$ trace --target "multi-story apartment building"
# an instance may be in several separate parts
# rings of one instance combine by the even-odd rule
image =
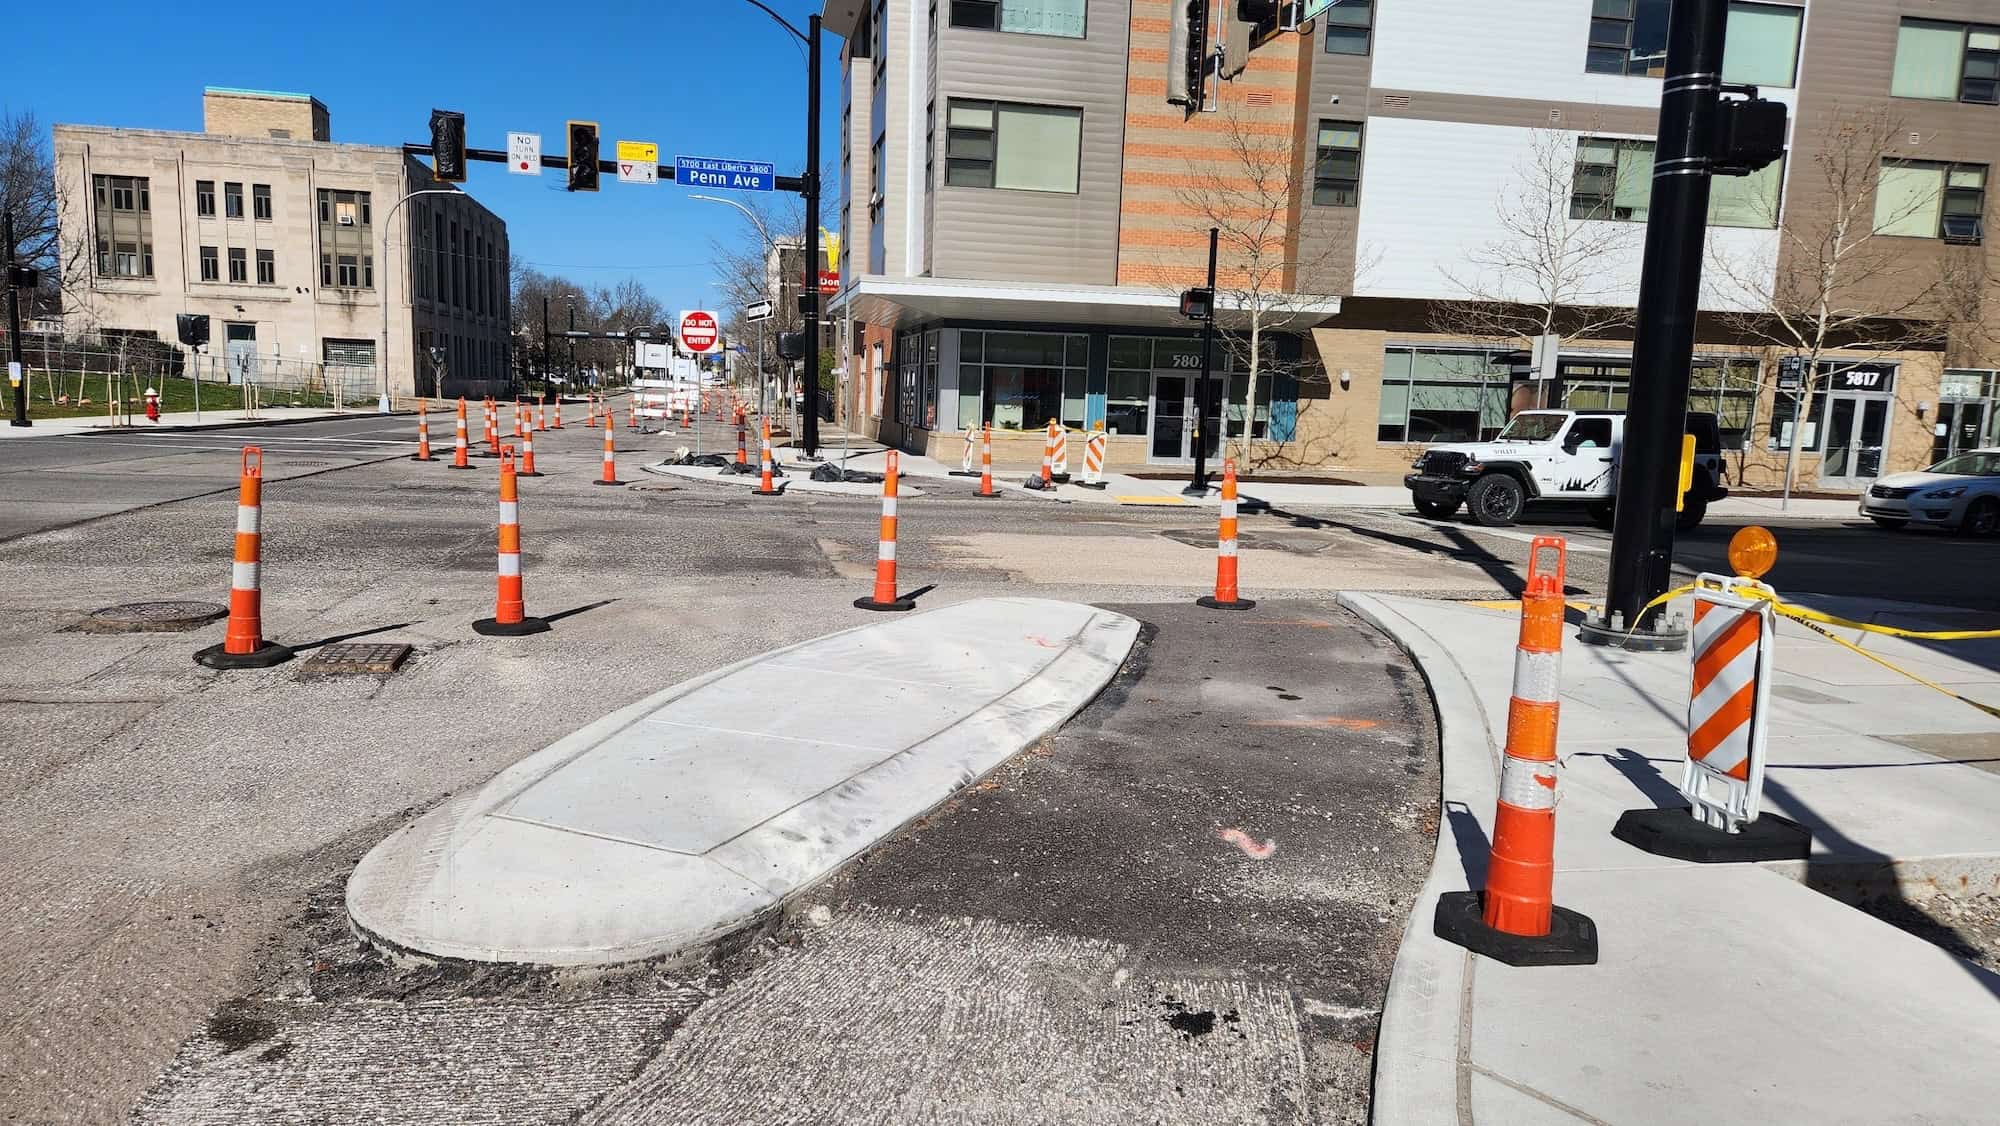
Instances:
[[[63,245],[88,284],[69,287],[68,329],[176,340],[176,313],[208,314],[212,349],[234,380],[247,371],[267,379],[335,369],[368,395],[504,394],[510,379],[509,251],[506,224],[468,195],[432,181],[429,168],[396,148],[331,142],[328,109],[307,95],[210,88],[204,91],[204,132],[194,133],[57,124],[54,135]],[[430,349],[444,350],[442,387]]]
[[[1342,0],[1293,31],[1278,27],[1278,3],[1223,0],[1191,29],[1212,83],[1200,110],[1188,105],[1190,13],[1186,0],[830,0],[825,17],[844,44],[842,312],[851,317],[864,425],[909,448],[956,449],[956,432],[979,421],[1022,436],[1013,453],[1024,460],[1045,420],[1110,427],[1113,464],[1180,464],[1192,456],[1199,354],[1174,294],[1203,276],[1208,226],[1272,224],[1264,261],[1224,246],[1219,324],[1240,335],[1257,308],[1266,374],[1253,417],[1244,418],[1247,349],[1218,349],[1209,438],[1251,427],[1255,463],[1357,471],[1399,470],[1424,443],[1489,436],[1523,405],[1624,406],[1669,0]],[[1720,414],[1738,487],[1775,484],[1802,395],[1779,388],[1782,357],[1813,351],[1819,364],[1799,427],[1803,484],[1848,491],[1949,450],[1996,441],[2000,259],[1985,236],[1990,179],[2000,148],[2000,0],[1731,0],[1725,78],[1792,107],[1793,142],[1785,160],[1757,174],[1714,180],[1707,274],[1689,407]],[[1836,215],[1850,215],[1825,347],[1789,347],[1778,311],[1795,312]],[[1539,381],[1516,359],[1538,305],[1551,306],[1562,353],[1553,380]],[[1568,265],[1538,285],[1532,263],[1554,255]]]

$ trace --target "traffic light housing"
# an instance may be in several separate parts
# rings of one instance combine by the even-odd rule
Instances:
[[[1185,58],[1188,112],[1199,111],[1205,104],[1205,83],[1208,53],[1208,17],[1210,0],[1188,0],[1186,7],[1187,42]]]
[[[210,337],[210,319],[207,315],[182,313],[176,315],[178,340],[183,344],[193,347],[208,343]]]
[[[599,191],[599,128],[598,123],[572,120],[567,122],[567,151],[568,173],[567,190],[572,191]]]
[[[5,284],[8,288],[30,290],[38,288],[40,281],[40,272],[35,268],[19,265],[9,265],[5,271]]]
[[[430,119],[434,181],[460,183],[467,181],[467,171],[465,121],[463,113],[433,109]]]
[[[777,339],[777,350],[780,358],[789,361],[802,359],[805,355],[805,335],[803,331],[779,332]]]
[[[1214,290],[1204,287],[1193,287],[1182,292],[1180,300],[1180,311],[1183,316],[1195,321],[1206,321],[1212,318],[1214,307]]]

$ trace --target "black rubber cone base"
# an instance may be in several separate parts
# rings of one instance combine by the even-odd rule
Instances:
[[[476,633],[485,636],[513,637],[537,634],[549,631],[551,627],[546,620],[533,617],[524,617],[521,621],[513,623],[500,623],[494,618],[476,620],[472,627]]]
[[[266,641],[261,647],[247,654],[233,654],[225,652],[224,644],[214,645],[200,650],[193,654],[193,661],[208,668],[222,670],[255,669],[268,668],[292,659],[294,653],[291,648]]]
[[[1256,604],[1255,600],[1241,599],[1226,601],[1219,600],[1213,596],[1202,596],[1196,599],[1196,604],[1205,608],[1233,610],[1247,610],[1253,608]]]
[[[1811,848],[1811,831],[1793,820],[1765,812],[1733,834],[1707,825],[1693,817],[1688,807],[1627,810],[1615,824],[1612,833],[1615,838],[1651,854],[1700,863],[1731,863],[1808,859]]]
[[[541,477],[545,475],[538,470],[536,471],[521,471],[517,469],[516,474],[517,477]]]
[[[409,459],[413,461],[424,462],[429,462],[439,460],[436,456],[424,456],[413,454]]]
[[[785,491],[781,488],[774,488],[767,490],[760,487],[752,490],[752,495],[764,497],[773,497],[782,496]]]
[[[874,611],[893,612],[907,611],[915,608],[915,602],[909,599],[901,598],[888,602],[877,602],[872,596],[854,600],[853,605],[857,608]]]
[[[614,486],[621,486],[627,484],[622,480],[605,480],[600,477],[592,483],[597,485]]]
[[[449,468],[463,470],[471,470],[479,468],[479,467],[470,463],[460,465],[454,462],[447,467]]]
[[[1447,892],[1440,897],[1434,916],[1434,934],[1440,938],[1497,961],[1514,966],[1593,965],[1598,961],[1598,943],[1595,925],[1591,918],[1559,906],[1553,907],[1549,935],[1529,938],[1502,932],[1486,925],[1482,917],[1481,892]]]
[[[1093,482],[1073,482],[1083,488],[1095,490],[1103,490],[1107,488],[1107,483],[1103,482],[1091,483]]]
[[[993,492],[989,493],[981,492],[977,492],[973,495],[981,499],[997,499],[1002,495],[997,489]]]

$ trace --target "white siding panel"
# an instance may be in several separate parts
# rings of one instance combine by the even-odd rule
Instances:
[[[1629,106],[1658,105],[1661,83],[1656,79],[1586,73],[1584,68],[1589,35],[1591,0],[1398,0],[1377,6],[1372,82],[1378,88]]]
[[[1372,263],[1357,280],[1355,296],[1431,299],[1468,297],[1446,274],[1479,284],[1467,259],[1482,248],[1509,241],[1497,218],[1500,201],[1518,186],[1536,135],[1532,129],[1376,116],[1369,121],[1359,213],[1359,246],[1362,259]],[[1718,228],[1709,233],[1711,251],[1763,276],[1774,270],[1779,239],[1776,231]],[[1635,224],[1628,252],[1606,257],[1599,265],[1608,295],[1623,305],[1636,303],[1643,248],[1643,228]],[[1741,307],[1744,302],[1711,276],[1704,288],[1704,308]]]

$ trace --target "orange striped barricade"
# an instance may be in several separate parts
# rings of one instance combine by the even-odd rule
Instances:
[[[1067,429],[1065,425],[1052,419],[1050,423],[1050,435],[1052,479],[1059,483],[1067,483],[1071,477],[1068,472]]]
[[[521,559],[521,536],[518,511],[518,486],[512,448],[510,444],[501,449],[499,497],[496,608],[493,618],[475,620],[473,630],[484,636],[519,636],[547,631],[550,627],[545,619],[525,616]]]
[[[1104,423],[1099,420],[1085,441],[1084,466],[1084,480],[1078,483],[1082,487],[1099,490],[1106,488],[1102,476],[1107,439],[1104,429]]]
[[[758,488],[753,491],[753,495],[768,497],[782,495],[782,490],[776,487],[774,481],[774,470],[769,417],[762,419],[762,442],[760,460],[760,483]]]
[[[1566,542],[1558,537],[1536,537],[1532,543],[1507,721],[1506,740],[1485,890],[1443,893],[1433,916],[1436,936],[1509,965],[1588,965],[1597,962],[1597,933],[1592,919],[1553,904],[1555,821],[1559,776],[1557,746],[1561,651],[1564,631]],[[1555,558],[1553,572],[1542,568],[1544,552]]]
[[[1794,821],[1761,811],[1776,614],[1770,600],[1739,592],[1751,588],[1768,594],[1772,589],[1753,579],[1702,574],[1695,581],[1690,649],[1692,664],[1687,724],[1687,752],[1680,789],[1690,806],[1626,810],[1612,828],[1613,837],[1648,852],[1682,860],[1709,863],[1808,859],[1811,843],[1810,830]]]
[[[872,596],[854,600],[857,608],[879,611],[906,611],[914,608],[914,600],[899,597],[897,582],[897,545],[899,456],[896,450],[890,449],[886,455],[877,567]]]
[[[669,381],[660,379],[636,379],[632,382],[635,410],[641,429],[661,433],[671,417],[668,401],[668,395],[671,385]]]
[[[961,459],[961,469],[949,473],[953,476],[978,476],[978,471],[974,469],[975,454],[979,447],[981,428],[977,423],[966,427],[964,433],[964,446]]]
[[[209,668],[224,670],[270,667],[292,658],[291,648],[264,640],[261,631],[261,447],[247,446],[242,449],[240,479],[229,608],[225,639],[223,643],[198,650],[193,656],[195,662]]]

